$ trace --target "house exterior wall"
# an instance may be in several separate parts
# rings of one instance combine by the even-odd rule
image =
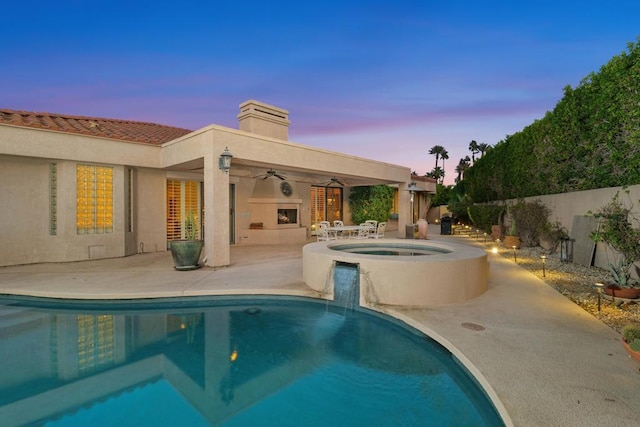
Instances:
[[[134,222],[133,229],[136,235],[137,250],[141,253],[156,252],[166,251],[167,247],[166,232],[166,188],[167,174],[165,171],[146,168],[138,168],[136,171],[136,182],[134,196],[136,201],[134,211]]]
[[[224,266],[230,264],[229,199],[229,183],[236,184],[235,217],[236,243],[241,243],[251,221],[251,207],[248,201],[255,181],[252,176],[234,171],[234,167],[244,164],[251,166],[270,165],[329,176],[343,173],[374,181],[384,181],[406,187],[410,179],[409,168],[293,143],[283,139],[212,125],[159,146],[49,130],[6,125],[1,125],[0,131],[0,237],[3,243],[0,248],[0,266],[32,263],[74,261],[99,258],[120,257],[142,252],[164,251],[167,247],[166,230],[166,179],[185,179],[201,181],[203,186],[205,244],[203,256],[209,266]],[[113,232],[102,234],[77,234],[77,164],[109,166],[113,168]],[[55,236],[49,233],[49,163],[57,164],[57,228]],[[310,231],[310,183],[296,182],[298,197],[302,202],[299,227]],[[401,191],[399,203],[401,207],[398,224],[400,232],[409,218],[408,205],[408,191]],[[227,146],[233,154],[232,171],[228,173],[218,169],[218,158]],[[348,208],[348,188],[344,190],[343,198],[344,219],[348,223],[352,217]]]
[[[7,156],[0,156],[0,180],[4,189],[0,193],[0,204],[2,208],[0,216],[0,238],[3,243],[0,247],[0,265],[10,265],[46,262],[56,262],[96,258],[124,256],[124,204],[122,192],[114,190],[113,225],[113,233],[78,235],[76,224],[76,162]],[[55,235],[50,234],[50,185],[49,170],[51,163],[55,163],[57,170],[57,225]],[[114,165],[114,188],[122,188],[124,167]]]

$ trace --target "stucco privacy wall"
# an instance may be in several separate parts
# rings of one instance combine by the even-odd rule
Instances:
[[[610,202],[616,193],[620,192],[621,200],[628,206],[633,205],[632,215],[640,216],[640,185],[635,185],[624,188],[616,187],[550,195],[540,196],[524,198],[528,201],[533,201],[538,199],[552,210],[549,217],[550,222],[560,222],[569,232],[572,237],[572,228],[574,216],[585,215],[590,211],[595,212],[600,208]],[[596,246],[596,254],[594,264],[599,267],[606,268],[608,263],[611,262],[614,256],[606,245],[600,244]],[[636,222],[633,227],[640,227],[640,225]],[[626,189],[629,191],[629,195],[625,194]],[[516,200],[510,200],[511,204]]]

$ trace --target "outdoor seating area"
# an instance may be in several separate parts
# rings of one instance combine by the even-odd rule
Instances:
[[[374,220],[368,220],[358,225],[344,225],[343,221],[337,220],[332,223],[333,225],[328,221],[322,221],[318,224],[317,241],[327,241],[341,239],[367,239],[372,238],[379,239],[384,237],[387,222],[378,222]]]

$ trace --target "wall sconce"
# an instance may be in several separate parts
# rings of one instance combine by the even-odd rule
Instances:
[[[228,173],[230,169],[231,165],[231,160],[233,156],[231,152],[228,149],[228,147],[225,147],[225,149],[219,158],[219,169],[225,171],[223,172]]]
[[[546,261],[546,255],[541,255],[542,265],[543,278],[544,277],[546,277],[546,267],[545,269]]]

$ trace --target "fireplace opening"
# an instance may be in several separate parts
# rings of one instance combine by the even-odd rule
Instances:
[[[277,210],[278,218],[278,224],[297,224],[297,209],[279,209]]]

